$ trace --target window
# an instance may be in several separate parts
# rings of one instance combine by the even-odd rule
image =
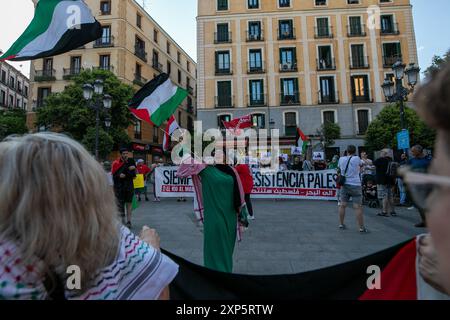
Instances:
[[[296,49],[297,48],[281,48],[280,51],[280,71],[285,72],[291,71],[295,71],[297,70]]]
[[[218,96],[216,98],[216,107],[232,107],[232,96],[231,81],[220,81],[218,82],[217,83],[217,92]]]
[[[262,35],[261,21],[250,21],[248,24],[248,28],[247,41],[258,41],[263,40]]]
[[[155,43],[158,43],[158,31],[155,29],[153,33],[153,39]]]
[[[44,106],[45,98],[47,98],[51,93],[51,88],[38,88],[37,105],[35,106],[40,107]]]
[[[285,122],[285,135],[288,136],[296,136],[297,132],[297,126],[296,113],[294,112],[286,112],[284,116]]]
[[[170,77],[171,71],[171,64],[168,60],[167,62],[167,73]]]
[[[0,106],[6,106],[6,92],[2,90],[0,90]]]
[[[319,78],[319,85],[320,89],[319,94],[319,104],[324,104],[337,103],[335,88],[335,82],[334,77],[330,76],[324,76]]]
[[[259,7],[259,0],[248,0],[248,9],[258,9]]]
[[[317,24],[316,29],[316,38],[330,38],[332,37],[331,28],[329,25],[329,19],[326,17],[322,18],[317,18],[316,21]]]
[[[181,84],[182,82],[182,75],[180,70],[178,70],[178,83]]]
[[[107,15],[111,14],[111,1],[101,1],[100,4],[100,10],[102,15]]]
[[[225,125],[224,127],[223,122],[227,122],[231,121],[231,116],[229,115],[221,115],[217,117],[218,123],[218,127],[221,129],[225,129]]]
[[[81,71],[81,56],[74,56],[70,58],[70,74],[72,75],[76,75],[80,73]]]
[[[397,60],[402,58],[401,48],[401,44],[398,42],[394,42],[396,43],[384,43],[383,46],[383,64],[385,68],[391,68],[394,63],[398,61]]]
[[[227,43],[231,41],[231,36],[229,32],[229,27],[228,23],[219,23],[221,24],[217,24],[217,30],[215,38],[215,43]]]
[[[140,120],[136,120],[134,124],[134,138],[140,140],[142,139],[142,122]]]
[[[289,78],[287,79],[282,79],[280,80],[281,84],[281,105],[296,104],[300,103],[299,99],[298,84],[298,79],[296,78]]]
[[[249,51],[249,67],[248,69],[249,73],[255,73],[263,71],[262,53],[261,49],[252,49],[250,50]]]
[[[364,46],[363,44],[360,44],[356,45],[351,45],[351,68],[368,68],[368,60],[364,53]]]
[[[17,89],[19,93],[22,93],[22,82],[18,80],[17,85]]]
[[[286,8],[291,6],[291,1],[289,0],[278,0],[278,4],[280,8]]]
[[[171,46],[169,41],[167,41],[166,46],[166,52],[170,55],[171,50]]]
[[[220,75],[221,74],[230,74],[231,72],[230,52],[228,51],[219,51],[217,52],[216,53],[216,74]]]
[[[186,63],[187,71],[190,72],[190,63],[188,60]]]
[[[324,46],[319,46],[318,49],[318,61],[317,59],[318,66],[318,70],[334,70],[335,68],[335,64],[332,52],[332,47],[328,45]]]
[[[136,24],[138,28],[142,29],[142,16],[138,13],[137,12],[136,19]]]
[[[97,39],[95,42],[94,47],[104,47],[112,45],[112,39],[111,30],[111,26],[102,26],[102,34],[101,38]]]
[[[138,80],[140,80],[142,76],[142,66],[140,64],[136,63],[135,68],[136,72],[135,73],[135,78]]]
[[[147,53],[145,48],[146,46],[145,41],[141,39],[137,36],[135,36],[135,55],[144,61],[147,61]]]
[[[315,0],[315,6],[326,6],[327,4],[327,0]]]
[[[381,15],[380,19],[381,19],[381,35],[397,34],[399,33],[397,24],[394,21],[394,16],[392,15]]]
[[[357,111],[358,127],[358,134],[361,135],[365,135],[367,131],[369,124],[369,111],[367,110],[359,110]]]
[[[9,95],[9,102],[8,106],[12,108],[13,106],[14,108],[14,97],[13,95]]]
[[[265,114],[254,114],[253,113],[252,118],[253,127],[255,127],[259,129],[264,129],[265,127]]]
[[[24,96],[28,97],[28,86],[24,86]]]
[[[217,11],[224,11],[228,10],[228,0],[217,0]]]
[[[180,52],[177,52],[177,61],[180,65],[181,63],[181,56]]]
[[[15,89],[15,78],[12,76],[10,76],[9,86],[13,89]]]
[[[2,70],[1,73],[1,82],[5,84],[6,84],[6,78],[7,74],[5,70]]]
[[[155,126],[153,128],[153,141],[154,143],[158,143],[159,141],[159,128]]]
[[[295,38],[294,34],[293,21],[291,20],[280,20],[279,23],[279,40],[289,39],[293,39]]]
[[[335,118],[335,111],[324,111],[323,114],[323,122],[324,124],[331,123],[336,123]]]
[[[352,94],[353,102],[370,102],[369,86],[368,81],[368,76],[366,75],[360,75],[356,76],[352,76],[351,79]]]
[[[249,106],[265,106],[264,87],[263,80],[250,80],[249,83]]]
[[[100,60],[99,64],[99,68],[103,70],[109,70],[111,69],[110,60],[111,62],[110,55],[100,55],[99,61]]]
[[[365,32],[363,30],[363,26],[361,22],[361,17],[359,16],[352,16],[354,17],[349,17],[348,36],[350,37],[361,36],[365,36]]]

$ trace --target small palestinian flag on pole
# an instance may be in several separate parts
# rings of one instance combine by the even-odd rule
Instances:
[[[30,24],[24,32],[6,53],[0,57],[0,61],[6,60],[17,61],[32,60],[62,54],[77,48],[95,40],[102,36],[102,29],[100,24],[93,16],[89,8],[83,0],[40,0],[37,4],[34,17]]]
[[[139,90],[132,99],[129,104],[130,110],[138,119],[151,123],[158,127],[168,120],[178,107],[188,95],[188,91],[173,84],[168,75],[164,73],[156,77]]]
[[[307,150],[309,137],[308,137],[304,134],[300,128],[297,128],[297,138],[296,136],[297,146],[300,148],[302,148],[302,154],[305,155]]]
[[[165,152],[169,150],[170,148],[171,135],[173,134],[175,130],[179,128],[179,126],[174,116],[172,115],[169,119],[164,134],[163,145],[163,149]]]

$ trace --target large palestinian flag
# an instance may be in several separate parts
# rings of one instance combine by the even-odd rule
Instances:
[[[168,120],[178,107],[188,95],[188,91],[173,84],[168,75],[164,73],[162,73],[149,82],[138,91],[129,103],[130,111],[139,119],[153,124],[158,127]]]
[[[93,16],[88,6],[81,0],[40,0],[37,4],[33,20],[24,32],[12,46],[0,59],[16,61],[31,60],[45,57],[59,55],[77,48],[97,39],[102,36],[102,29],[100,24]]]

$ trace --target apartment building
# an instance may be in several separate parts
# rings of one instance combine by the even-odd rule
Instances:
[[[29,103],[29,91],[30,85],[29,78],[23,74],[18,70],[14,67],[6,62],[0,61],[0,109],[11,108],[19,108],[25,110],[27,110]]]
[[[336,122],[341,128],[341,137],[327,153],[334,154],[342,150],[349,144],[354,144],[363,149],[365,133],[369,124],[386,104],[381,85],[386,77],[393,77],[391,67],[400,57],[406,63],[418,63],[411,4],[408,0],[198,0],[198,118],[203,121],[204,128],[221,127],[222,122],[251,113],[255,127],[280,129],[282,153],[290,154],[290,147],[295,143],[294,138],[297,125],[310,137],[317,137],[317,129],[326,122]]]
[[[168,73],[175,84],[188,90],[190,94],[176,113],[175,117],[182,128],[192,129],[196,114],[196,100],[195,96],[196,80],[196,63],[142,7],[136,0],[85,0],[104,29],[101,39],[65,54],[49,58],[33,61],[31,68],[31,88],[32,102],[28,109],[32,113],[45,104],[45,99],[49,94],[62,91],[70,83],[70,79],[85,69],[102,69],[111,71],[124,82],[133,86],[138,89],[151,79],[163,72]],[[160,156],[163,136],[162,130],[140,121],[136,121],[135,125],[129,127],[128,133],[132,140],[135,153],[145,155],[150,154]]]

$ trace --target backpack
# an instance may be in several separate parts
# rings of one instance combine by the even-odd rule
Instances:
[[[397,173],[400,166],[400,164],[399,163],[394,161],[390,161],[388,165],[386,175],[390,178],[397,178],[398,174],[399,173]]]

